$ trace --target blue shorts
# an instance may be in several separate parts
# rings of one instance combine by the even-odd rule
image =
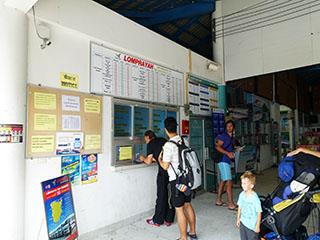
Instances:
[[[220,162],[219,164],[218,162],[218,166],[220,174],[221,181],[225,181],[232,180],[231,169],[230,164],[224,162]]]

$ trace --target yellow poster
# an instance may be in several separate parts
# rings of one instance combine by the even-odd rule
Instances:
[[[95,113],[99,114],[100,112],[100,100],[98,99],[89,98],[85,98],[84,101],[84,111],[87,113]]]
[[[60,79],[61,87],[64,88],[78,89],[79,87],[79,75],[71,73],[60,72]]]
[[[56,115],[50,114],[45,114],[35,113],[34,116],[34,130],[43,131],[56,131],[56,127],[57,123],[56,119]]]
[[[35,92],[34,95],[34,108],[37,109],[51,110],[55,110],[56,108],[56,94],[46,93],[39,92]]]
[[[53,135],[49,135],[45,136],[37,135],[39,136],[32,136],[31,139],[31,153],[49,153],[54,151],[54,137]]]
[[[127,146],[125,147],[120,147],[120,148],[119,152],[120,150],[119,159],[120,161],[124,160],[128,160],[132,159],[132,146]]]
[[[101,145],[101,135],[86,135],[85,138],[85,150],[100,149]]]

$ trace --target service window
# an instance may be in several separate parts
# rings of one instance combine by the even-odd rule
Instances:
[[[154,131],[157,136],[166,138],[164,128],[164,121],[167,116],[174,117],[178,120],[176,116],[179,116],[178,112],[178,108],[158,105],[144,103],[140,103],[118,99],[114,99],[113,126],[114,135],[112,146],[113,146],[112,163],[113,166],[121,166],[142,164],[139,161],[140,154],[146,156],[146,145],[144,141],[144,135],[145,131],[150,129]]]

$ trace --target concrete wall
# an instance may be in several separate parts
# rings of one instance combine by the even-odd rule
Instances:
[[[225,33],[236,25],[241,25],[248,21],[269,16],[275,13],[274,17],[281,16],[294,10],[288,10],[294,8],[299,11],[286,17],[283,17],[263,24],[296,17],[302,14],[307,14],[307,15],[277,24],[249,31],[227,36],[223,39],[224,44],[225,78],[227,81],[258,75],[315,64],[320,63],[320,11],[319,3],[312,0],[307,0],[302,3],[299,1],[291,1],[292,5],[288,5],[288,1],[283,0],[266,2],[261,0],[257,1],[251,0],[224,0],[222,3],[222,12],[224,16],[249,7],[260,5],[260,6],[251,11],[256,11],[263,8],[267,10],[268,7],[273,7],[272,10],[251,18],[247,17],[241,20],[224,24]],[[219,25],[216,30],[221,30],[223,26]],[[279,5],[287,7],[274,7]],[[230,18],[237,16],[238,15],[234,15]],[[247,13],[243,11],[241,14]],[[297,7],[302,5],[304,7]]]
[[[6,7],[0,3],[0,63],[0,82],[1,86],[0,103],[0,124],[23,124],[25,129],[25,121],[26,111],[25,107],[26,101],[26,86],[27,64],[27,18],[22,12]],[[0,210],[2,218],[0,238],[10,240],[23,239],[25,187],[24,183],[25,177],[25,161],[24,157],[25,151],[25,143],[0,143],[1,161],[1,167],[2,171],[0,185],[1,192],[0,205]]]
[[[40,49],[41,40],[36,36],[31,14],[29,14],[28,69],[28,83],[39,84],[45,86],[59,88],[59,75],[61,71],[76,73],[80,76],[80,86],[79,91],[89,93],[89,71],[90,41],[102,43],[111,48],[129,53],[162,65],[185,72],[189,72],[189,51],[169,40],[107,9],[92,1],[86,0],[41,0],[36,5],[36,14],[42,22],[50,28],[52,44],[43,50]],[[110,168],[111,156],[111,143],[112,135],[110,130],[112,118],[110,111],[112,104],[112,98],[104,96],[103,134],[103,153],[99,155],[98,166],[98,182],[93,184],[76,186],[73,189],[77,218],[80,234],[84,234],[140,214],[150,210],[154,207],[156,194],[155,184],[156,166],[123,170]],[[39,232],[39,239],[46,239],[45,217],[41,193],[40,182],[60,175],[60,158],[26,159],[26,205],[25,228],[25,240],[35,240]],[[213,73],[205,67],[210,61],[192,52],[193,73],[219,83],[221,79],[219,72]]]

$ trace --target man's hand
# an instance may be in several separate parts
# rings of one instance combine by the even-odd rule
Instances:
[[[231,159],[235,158],[234,157],[234,153],[232,152],[228,152],[226,155]]]
[[[255,227],[255,232],[258,233],[260,232],[260,226],[259,225]]]

